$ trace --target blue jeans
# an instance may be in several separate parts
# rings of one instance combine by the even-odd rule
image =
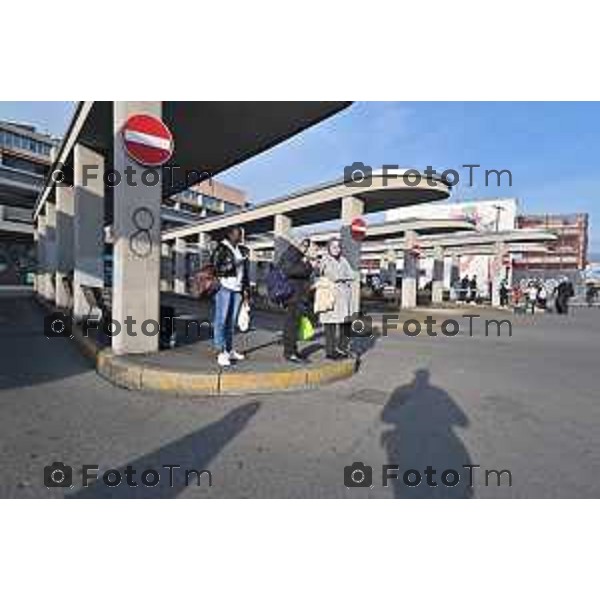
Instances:
[[[241,303],[242,296],[241,292],[233,291],[222,286],[215,295],[214,306],[214,325],[213,323],[214,335],[213,340],[214,346],[217,351],[231,351],[233,348],[233,333]]]

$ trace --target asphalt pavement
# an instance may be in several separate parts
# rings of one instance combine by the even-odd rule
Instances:
[[[46,339],[43,330],[44,313],[29,296],[12,291],[0,295],[0,497],[95,498],[99,497],[306,498],[510,498],[571,498],[600,496],[600,420],[599,387],[600,310],[582,308],[567,316],[511,317],[513,335],[490,328],[485,336],[484,318],[476,319],[472,337],[466,319],[460,319],[461,330],[454,338],[445,335],[408,337],[400,331],[356,342],[364,352],[359,372],[352,378],[317,389],[273,394],[220,397],[181,397],[122,390],[99,377],[69,338]],[[83,465],[98,465],[97,471],[88,466],[88,486],[83,487]],[[46,487],[51,474],[56,480],[73,486]],[[482,310],[468,309],[470,313],[485,314]],[[344,483],[362,484],[349,489]]]

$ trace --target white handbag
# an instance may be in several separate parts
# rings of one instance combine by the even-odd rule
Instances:
[[[248,332],[250,325],[250,306],[248,302],[244,301],[241,305],[240,308],[237,321],[237,325],[240,332]]]

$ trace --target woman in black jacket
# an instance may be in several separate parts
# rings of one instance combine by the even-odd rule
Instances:
[[[225,239],[220,242],[215,250],[212,261],[219,284],[219,288],[214,298],[214,308],[213,339],[219,366],[224,367],[230,366],[232,360],[236,361],[243,360],[245,356],[233,348],[233,333],[242,299],[248,292],[248,257],[240,245],[242,234],[240,226],[234,226],[227,230]]]
[[[298,354],[298,331],[300,319],[304,312],[304,305],[308,299],[310,291],[311,277],[313,272],[313,268],[306,254],[310,245],[310,240],[304,240],[299,248],[292,242],[284,251],[279,262],[279,266],[293,287],[293,294],[285,303],[286,312],[283,329],[284,358],[291,362],[306,362]]]

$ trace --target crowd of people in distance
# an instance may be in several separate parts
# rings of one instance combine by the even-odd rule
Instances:
[[[332,361],[350,356],[349,318],[358,308],[358,299],[353,292],[353,283],[358,281],[358,273],[352,269],[342,250],[340,239],[330,239],[325,255],[318,259],[309,239],[299,241],[289,237],[285,242],[285,248],[272,267],[268,282],[270,299],[284,308],[283,335],[283,353],[285,360],[294,363],[309,362],[306,357],[301,356],[298,346],[301,321],[306,318],[314,325],[319,320],[324,328],[326,357]],[[249,301],[249,274],[248,255],[241,243],[243,235],[240,226],[232,226],[213,252],[211,266],[214,270],[214,293],[213,341],[219,367],[229,367],[233,363],[243,360],[247,357],[233,347],[234,333],[241,307]]]
[[[569,301],[574,295],[574,288],[572,282],[566,277],[562,277],[558,282],[552,281],[543,281],[539,279],[532,279],[528,281],[518,283],[511,289],[511,302],[514,307],[522,307],[525,312],[534,314],[537,309],[547,311],[553,306],[557,314],[567,314],[569,309]],[[507,282],[503,281],[501,284],[500,293],[501,305],[504,306],[508,305],[509,288]]]
[[[458,280],[458,291],[457,289],[458,301],[476,303],[478,298],[478,284],[476,276],[475,274],[470,278],[466,274],[462,279]]]

